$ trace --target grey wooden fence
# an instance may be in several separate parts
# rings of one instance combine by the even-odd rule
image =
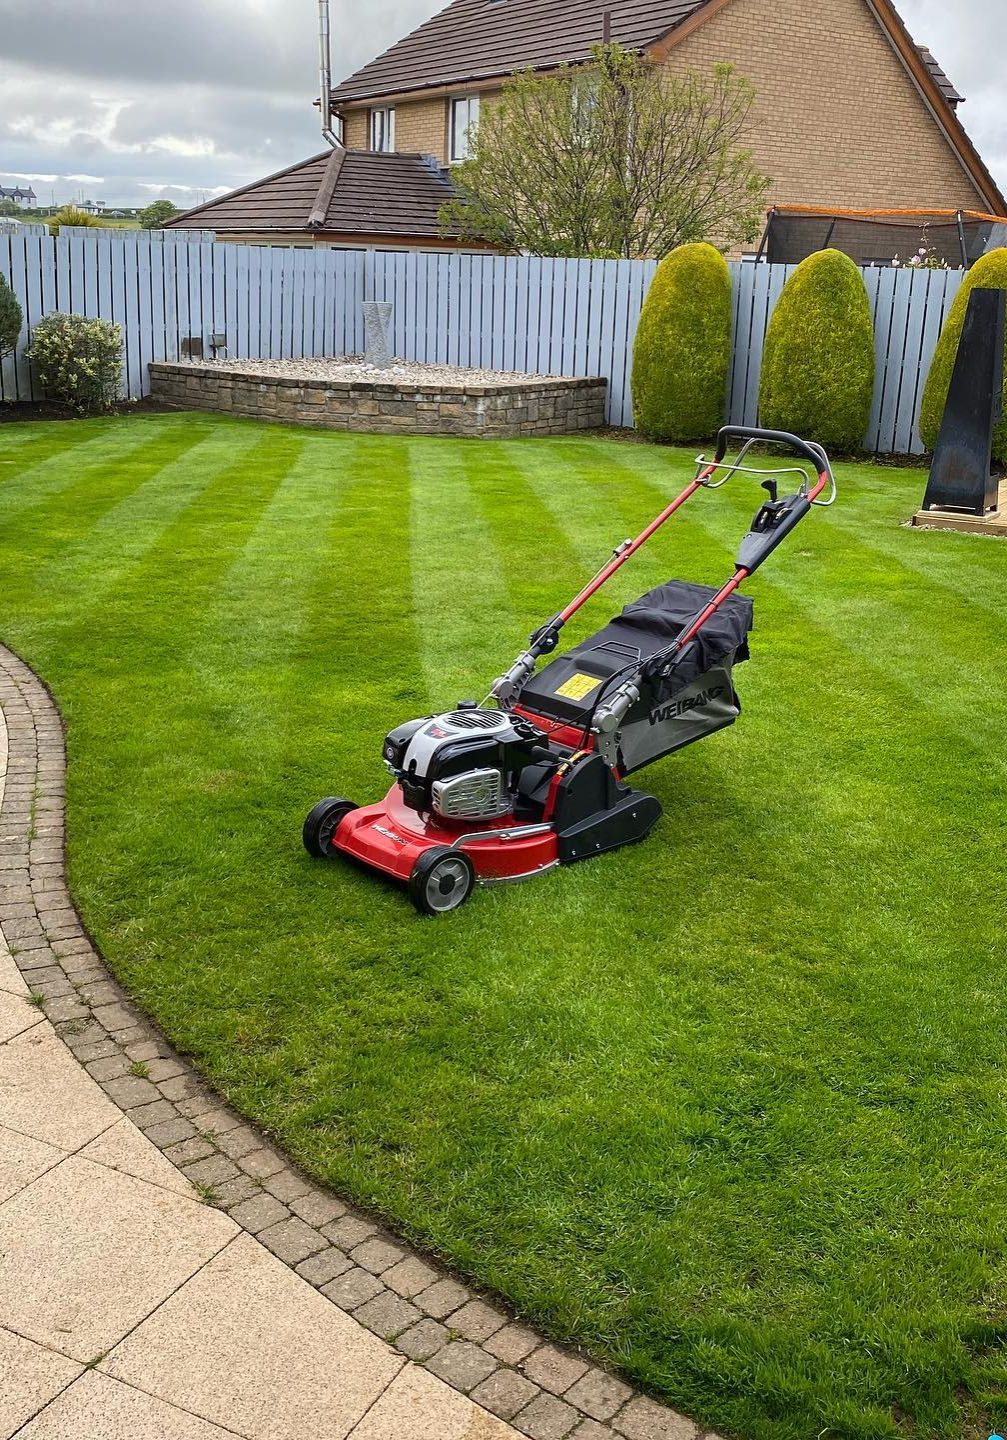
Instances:
[[[29,231],[0,236],[0,272],[9,278],[25,312],[25,330],[15,355],[0,362],[0,399],[35,398],[25,351],[33,324],[52,308],[99,316],[122,323],[125,335],[125,382],[132,397],[146,393],[148,361],[195,354],[282,359],[359,353],[363,347],[361,303],[366,298],[392,301],[395,353],[419,361],[546,374],[602,374],[610,380],[609,417],[613,424],[631,425],[630,361],[641,305],[655,269],[653,262],[571,260],[405,252],[374,252],[215,243],[208,232],[63,231],[57,239]],[[876,323],[877,383],[866,447],[880,453],[920,453],[917,426],[920,396],[943,319],[961,283],[962,273],[868,268],[864,274]],[[762,350],[769,316],[792,267],[734,264],[734,338],[727,411],[733,423],[756,423]]]

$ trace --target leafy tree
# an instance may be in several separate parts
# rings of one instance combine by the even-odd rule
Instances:
[[[951,307],[936,348],[923,395],[920,422],[920,432],[927,449],[933,451],[938,440],[971,293],[975,287],[1007,289],[1007,249],[1000,248],[992,251],[981,257],[967,273]],[[999,464],[1007,464],[1007,407],[1005,405],[1004,418],[994,431],[993,457]],[[1007,401],[1007,367],[1005,367],[1004,396]]]
[[[595,46],[590,62],[548,73],[520,72],[506,82],[500,100],[484,107],[479,126],[469,136],[470,157],[452,172],[459,196],[442,208],[442,225],[459,229],[466,240],[481,240],[539,255],[577,257],[660,257],[684,242],[711,238],[724,245],[752,241],[760,230],[762,201],[770,181],[757,171],[742,138],[756,92],[730,65],[717,65],[711,73],[673,73],[613,44]]]
[[[0,200],[0,217],[16,217],[21,215],[21,209],[17,202],[8,198],[4,198]]]
[[[647,295],[640,318],[634,349],[632,380],[634,418],[638,429],[650,438],[677,442],[708,438],[723,424],[727,376],[731,352],[731,314],[732,284],[729,268],[722,254],[708,243],[691,243],[675,250],[661,262]]]
[[[875,380],[874,322],[862,273],[849,257],[835,249],[825,249],[806,258],[787,281],[770,321],[763,356],[760,386],[760,421],[765,427],[793,432],[835,450],[849,453],[861,447],[869,423]]]
[[[19,338],[23,321],[23,313],[20,305],[5,277],[0,274],[0,356],[13,352]]]
[[[141,228],[151,230],[160,228],[169,220],[182,212],[170,201],[163,198],[154,202],[140,211],[138,217]]]
[[[61,226],[101,228],[103,223],[97,216],[72,205],[66,205],[48,220],[50,232],[53,236],[58,236]]]

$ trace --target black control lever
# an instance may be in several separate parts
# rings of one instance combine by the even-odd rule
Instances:
[[[767,500],[753,521],[752,528],[742,541],[737,554],[737,564],[751,574],[772,552],[811,509],[811,503],[805,494],[798,492],[793,495]]]
[[[778,481],[774,478],[769,478],[761,483],[761,488],[767,491],[772,502],[776,503],[778,499]]]

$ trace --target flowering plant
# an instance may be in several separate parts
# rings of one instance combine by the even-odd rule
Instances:
[[[69,404],[82,413],[110,408],[120,397],[123,351],[123,333],[120,326],[104,320],[52,311],[34,326],[28,355],[40,384],[49,397]]]
[[[900,258],[898,254],[893,257],[893,266],[902,267],[903,263],[910,268],[945,271],[951,268],[948,263],[930,242],[928,236],[928,226],[924,224],[920,245],[915,253],[904,262]]]

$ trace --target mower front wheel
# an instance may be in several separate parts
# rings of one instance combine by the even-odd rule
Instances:
[[[456,910],[469,899],[475,884],[475,871],[471,860],[459,850],[439,845],[423,853],[415,863],[408,884],[410,898],[419,912],[430,917]]]
[[[315,805],[306,818],[302,830],[302,838],[306,851],[314,858],[322,859],[331,858],[335,853],[333,839],[339,824],[345,816],[359,807],[351,801],[340,798],[331,797],[322,800]]]

